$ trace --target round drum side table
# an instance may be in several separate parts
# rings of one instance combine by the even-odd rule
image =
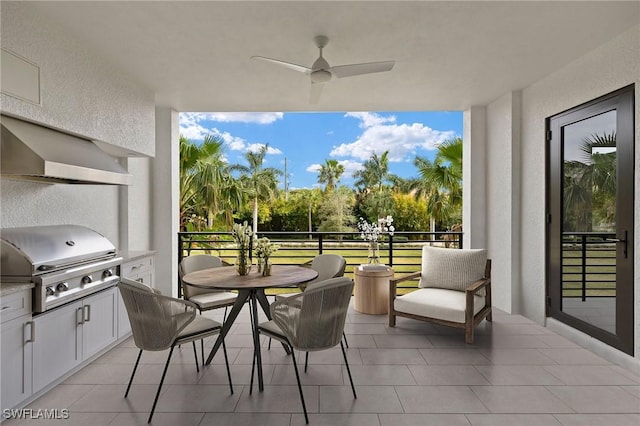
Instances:
[[[354,269],[355,285],[355,292],[354,307],[356,311],[367,314],[384,314],[388,313],[389,296],[389,280],[393,277],[394,273],[393,269],[387,266],[379,266],[381,267],[370,268],[359,266]]]

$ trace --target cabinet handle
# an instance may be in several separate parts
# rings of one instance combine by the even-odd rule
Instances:
[[[35,340],[35,322],[33,321],[27,321],[24,326],[25,328],[28,324],[30,327],[30,338],[25,341],[25,345],[27,343],[33,343]]]
[[[84,311],[83,307],[78,307],[76,313],[77,313],[76,317],[78,318],[78,313],[80,317],[80,318],[77,323],[79,325],[85,324],[84,323],[84,317],[83,313]]]
[[[83,316],[84,314],[83,322],[90,322],[91,320],[91,305],[85,305],[83,308]]]
[[[12,307],[10,306],[3,306],[0,310],[3,311],[7,309],[9,309]]]

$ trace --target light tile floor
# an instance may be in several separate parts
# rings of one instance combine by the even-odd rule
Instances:
[[[310,354],[309,371],[301,374],[311,424],[316,426],[331,425],[394,426],[423,425],[605,425],[609,426],[640,425],[640,376],[611,363],[521,316],[494,311],[494,322],[480,324],[474,346],[464,345],[462,331],[400,318],[395,328],[387,327],[387,317],[358,314],[351,307],[346,328],[349,343],[348,356],[358,397],[353,398],[339,348]],[[284,426],[304,424],[292,362],[278,343],[268,350],[266,338],[262,340],[265,383],[264,392],[248,393],[252,355],[252,343],[248,312],[246,308],[234,325],[227,340],[235,393],[230,395],[222,352],[217,354],[212,365],[196,372],[191,345],[175,351],[153,421],[153,425],[237,425]],[[144,353],[128,399],[122,397],[138,351],[132,340],[128,339],[31,404],[29,408],[70,408],[70,419],[51,423],[70,425],[144,425],[146,421],[167,353]],[[47,425],[47,420],[31,420],[6,424]],[[221,321],[221,312],[207,315]],[[211,338],[205,344],[209,350],[214,343]]]

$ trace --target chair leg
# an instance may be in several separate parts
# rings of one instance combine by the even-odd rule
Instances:
[[[171,357],[173,352],[174,346],[172,346],[169,353],[163,372],[154,401],[148,420],[148,423],[151,423],[152,418],[156,407],[159,396],[169,365]]]
[[[307,373],[308,361],[309,356],[309,352],[306,352],[305,355],[305,365],[304,372]]]
[[[124,397],[127,398],[130,388],[132,384],[133,379],[137,369],[143,351],[144,350],[140,349],[136,362],[133,369],[131,377],[126,390],[125,395]]]
[[[471,321],[467,321],[466,325],[465,326],[465,343],[468,344],[473,344],[474,337],[473,320],[472,318]]]
[[[233,394],[233,388],[228,359],[228,356],[225,343],[223,339],[222,344],[225,361],[228,377],[229,384],[230,388],[230,393]]]
[[[295,355],[292,348],[292,357],[296,376],[299,392],[303,408],[306,424],[309,424],[309,421],[305,402],[302,388],[299,374]]]
[[[204,349],[204,339],[201,339],[201,354],[203,362],[203,367],[205,366],[205,362]]]
[[[345,344],[348,349],[349,347],[349,346],[345,332],[343,330],[343,336],[344,344]]]
[[[192,341],[193,349],[194,351],[195,363],[197,371],[198,372],[200,371],[199,368],[197,356],[197,351],[195,341]]]
[[[354,397],[354,399],[357,399],[357,397],[350,370],[349,364],[347,358],[346,352],[344,348],[344,346],[341,341],[340,343],[342,352],[345,363],[350,381]]]

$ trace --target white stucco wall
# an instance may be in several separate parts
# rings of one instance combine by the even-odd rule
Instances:
[[[153,92],[134,81],[91,49],[46,18],[33,12],[33,7],[27,2],[1,2],[1,46],[18,54],[39,66],[41,70],[41,107],[3,94],[0,99],[3,112],[111,144],[145,155],[155,155],[155,109]],[[134,185],[128,191],[135,200],[135,209],[132,214],[119,212],[122,204],[121,188],[110,186],[49,185],[40,183],[19,182],[2,179],[0,186],[0,227],[8,227],[71,223],[88,226],[102,233],[119,247],[125,243],[119,229],[129,216],[136,221],[131,234],[124,237],[141,243],[128,247],[132,249],[149,249],[149,167],[135,163],[149,160],[132,160],[131,172],[134,176]]]
[[[513,139],[509,141],[509,128],[515,120],[513,114],[509,118],[509,111],[514,109],[515,102],[509,93],[487,106],[488,164],[490,168],[487,184],[487,213],[490,232],[489,243],[493,257],[507,255],[507,249],[497,247],[502,234],[495,229],[508,215],[504,208],[515,202],[519,191],[520,201],[519,245],[521,250],[518,263],[521,269],[519,276],[513,277],[511,297],[518,292],[520,313],[542,324],[545,320],[545,134],[545,118],[633,83],[636,91],[635,130],[635,163],[640,165],[640,110],[638,106],[640,98],[640,25],[637,25],[604,45],[530,86],[522,90],[521,110],[522,120],[520,133],[521,141],[521,154],[517,155],[513,150],[518,146],[513,128]],[[634,285],[635,289],[635,325],[636,359],[640,357],[640,264],[636,252]],[[640,241],[640,204],[635,202],[635,241]],[[640,201],[640,174],[635,173],[635,199]],[[506,296],[496,295],[496,303],[508,304]],[[520,167],[521,184],[515,185],[518,174],[515,167]],[[502,192],[505,185],[512,187],[513,191]],[[519,237],[512,235],[512,242]]]

